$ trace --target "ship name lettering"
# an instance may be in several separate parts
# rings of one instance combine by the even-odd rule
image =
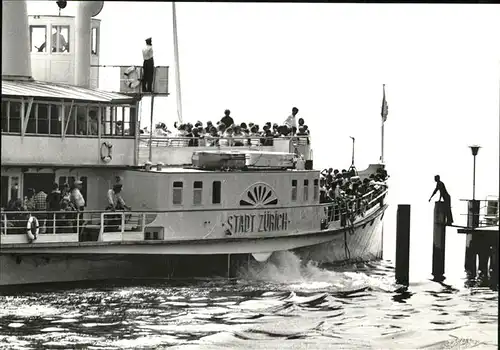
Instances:
[[[228,228],[233,234],[242,233],[267,232],[286,231],[288,228],[288,215],[286,212],[270,211],[266,211],[258,214],[248,214],[232,215],[228,216],[227,223]]]

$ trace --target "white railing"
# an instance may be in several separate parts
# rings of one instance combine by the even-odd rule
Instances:
[[[160,136],[153,136],[151,139],[149,135],[142,134],[139,138],[141,148],[142,147],[149,147],[150,143],[154,147],[239,147],[252,147],[273,146],[275,140],[288,140],[292,143],[298,146],[305,146],[309,145],[309,136],[303,136],[269,137],[256,135],[249,136],[227,137],[202,136],[198,137],[182,137]]]
[[[38,224],[38,236],[47,237],[51,235],[55,237],[61,234],[70,235],[74,241],[96,241],[111,240],[126,241],[132,237],[136,237],[131,240],[147,240],[148,232],[145,232],[146,227],[155,220],[158,214],[196,212],[217,212],[264,211],[271,208],[255,208],[237,207],[222,209],[215,208],[185,209],[175,209],[151,211],[100,211],[96,210],[84,211],[42,211],[1,211],[1,227],[0,232],[2,236],[15,235],[26,235],[28,231],[28,220],[33,216],[37,218]],[[302,205],[290,207],[272,207],[272,210],[278,210],[300,208],[323,208],[327,224],[334,222],[346,222],[345,217],[354,215],[360,217],[367,211],[379,205],[382,207],[387,190],[384,188],[380,190],[374,190],[361,197],[328,203]],[[105,235],[114,235],[115,239],[104,239]]]

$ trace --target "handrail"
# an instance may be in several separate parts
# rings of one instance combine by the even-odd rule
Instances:
[[[239,211],[243,211],[272,210],[278,210],[300,208],[307,208],[326,207],[338,204],[334,202],[327,202],[329,203],[307,204],[291,206],[277,206],[262,208],[264,207],[253,207],[249,208],[243,207],[221,208],[194,208],[168,209],[146,210],[115,211],[103,210],[73,211],[8,211],[4,209],[0,211],[1,214],[53,214],[70,213],[75,214],[79,213],[90,214],[113,213],[117,214],[122,213],[152,213],[156,214],[161,213],[173,213],[196,212]],[[385,189],[380,193],[367,204],[371,204],[387,193],[387,189]],[[351,199],[346,197],[346,202],[354,202],[364,197],[358,197]],[[373,190],[365,195],[365,197],[370,194],[374,194],[377,190]]]
[[[350,198],[344,198],[343,202],[336,201],[327,203],[282,207],[232,208],[180,209],[155,210],[151,211],[140,210],[136,211],[113,211],[109,210],[101,211],[96,210],[82,211],[0,211],[1,226],[0,231],[1,236],[13,234],[26,234],[28,219],[33,216],[37,217],[40,233],[45,235],[62,234],[78,235],[79,239],[84,241],[88,240],[84,234],[88,228],[97,230],[98,236],[91,239],[101,241],[105,238],[104,233],[109,232],[115,235],[112,239],[116,239],[118,233],[121,240],[126,239],[129,233],[144,234],[147,225],[152,223],[158,213],[203,212],[217,212],[268,210],[303,208],[318,208],[323,209],[326,216],[326,223],[336,222],[345,218],[354,222],[354,215],[364,216],[364,212],[374,207],[378,204],[382,205],[379,199],[387,194],[387,189],[381,190],[374,190],[368,193],[372,199],[367,203],[360,204],[362,197]]]
[[[274,139],[285,140],[292,140],[296,139],[298,140],[303,139],[305,140],[311,137],[306,135],[302,136],[264,136],[259,135],[237,136],[226,137],[222,136],[200,135],[198,137],[190,136],[172,136],[160,135],[156,135],[152,137],[153,141],[181,140],[203,139],[216,140],[238,140],[257,139],[276,140]],[[151,141],[150,140],[149,134],[142,134],[138,137],[141,140]]]

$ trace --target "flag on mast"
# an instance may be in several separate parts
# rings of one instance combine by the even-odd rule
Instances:
[[[388,112],[388,104],[386,99],[385,90],[385,84],[383,84],[383,98],[381,110],[382,121],[385,122],[387,118]]]

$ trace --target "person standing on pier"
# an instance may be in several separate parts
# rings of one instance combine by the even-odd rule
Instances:
[[[445,204],[446,208],[446,213],[445,211],[446,219],[446,225],[450,225],[453,223],[453,219],[451,209],[451,198],[445,187],[444,183],[440,180],[440,176],[436,175],[434,178],[436,182],[436,187],[431,196],[429,199],[429,203],[430,202],[432,198],[437,192],[438,191],[440,192],[440,196],[439,201],[442,199]]]
[[[152,40],[153,39],[149,38],[145,40],[146,44],[142,51],[144,63],[143,61],[142,90],[144,92],[152,92],[153,81],[154,75],[154,62],[153,55]]]

